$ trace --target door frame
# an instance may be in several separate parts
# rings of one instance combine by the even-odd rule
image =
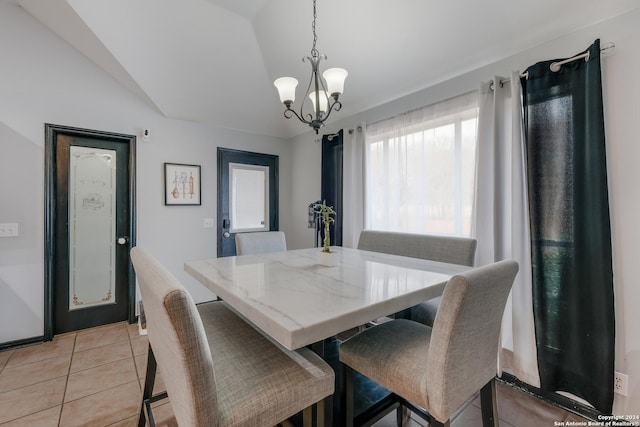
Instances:
[[[269,230],[274,231],[279,231],[279,155],[262,153],[219,147],[217,149],[217,200],[216,249],[217,257],[221,257],[223,248],[223,238],[220,229],[224,216],[224,205],[229,203],[229,195],[223,191],[223,184],[224,174],[228,172],[228,168],[224,168],[224,160],[232,161],[237,158],[238,163],[252,165],[263,165],[266,158],[273,163],[273,169],[270,173],[269,201],[270,211],[272,207],[274,212],[270,212],[269,223]]]
[[[86,129],[45,123],[45,171],[44,206],[45,212],[44,221],[44,340],[49,341],[53,339],[54,329],[54,311],[55,247],[56,201],[55,197],[56,183],[56,161],[57,137],[58,133],[79,137],[91,137],[106,138],[129,144],[128,172],[129,184],[129,209],[130,213],[129,224],[130,234],[127,246],[130,249],[136,245],[136,238],[136,136],[111,132]],[[127,278],[129,282],[128,297],[129,301],[128,314],[128,323],[134,323],[136,319],[135,307],[136,303],[136,296],[135,275],[131,261],[129,261]]]

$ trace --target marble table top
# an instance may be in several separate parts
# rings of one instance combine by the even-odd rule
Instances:
[[[318,248],[192,261],[185,262],[185,270],[221,298],[238,313],[283,346],[292,350],[314,343],[370,321],[396,312],[442,294],[445,284],[452,275],[470,269],[463,266],[333,246],[338,258],[336,266],[330,267],[317,264]]]

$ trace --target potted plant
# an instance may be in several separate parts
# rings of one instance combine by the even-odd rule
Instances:
[[[319,217],[323,225],[324,231],[323,243],[321,252],[318,255],[318,263],[328,266],[333,266],[337,265],[337,258],[335,252],[331,252],[330,245],[330,225],[335,221],[334,217],[336,213],[332,206],[326,206],[326,199],[321,202],[314,205],[314,210]]]

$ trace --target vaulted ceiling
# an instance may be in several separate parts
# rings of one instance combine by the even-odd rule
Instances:
[[[211,123],[228,128],[288,138],[310,130],[297,121],[285,119],[272,81],[287,74],[299,80],[297,105],[310,75],[309,65],[300,61],[311,49],[312,0],[12,0],[166,117]],[[317,0],[317,49],[328,57],[322,68],[341,67],[349,71],[342,100],[345,106],[336,116],[346,117],[505,57],[638,7],[638,0],[448,0]]]

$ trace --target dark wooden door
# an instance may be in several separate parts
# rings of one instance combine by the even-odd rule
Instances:
[[[218,148],[218,202],[217,225],[217,257],[236,255],[235,234],[239,232],[272,231],[278,230],[278,156],[222,148]],[[258,187],[263,189],[262,195]]]
[[[130,249],[134,244],[134,165],[135,137],[131,136],[51,125],[47,125],[47,257],[47,300],[49,325],[45,325],[45,335],[62,333],[135,318],[135,286],[129,256]]]

